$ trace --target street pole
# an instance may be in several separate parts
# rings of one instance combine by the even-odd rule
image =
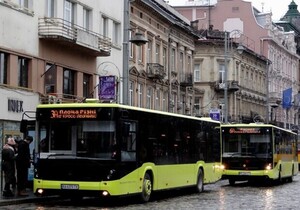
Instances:
[[[266,89],[267,87],[266,92],[266,122],[268,125],[269,121],[269,63],[267,59],[266,66],[266,72],[267,70],[266,75],[267,84],[266,87],[267,85]],[[274,110],[271,110],[271,114],[273,111]]]
[[[128,49],[129,37],[130,17],[129,12],[130,4],[129,0],[124,0],[124,6],[123,33],[123,88],[123,93],[122,100],[123,104],[128,105],[129,103],[128,99],[129,87],[129,47]]]
[[[224,59],[225,65],[224,64],[225,69],[224,76],[224,108],[224,121],[226,125],[228,122],[228,86],[227,82],[228,64],[228,41],[227,32],[225,31],[224,49],[225,49],[224,55]]]

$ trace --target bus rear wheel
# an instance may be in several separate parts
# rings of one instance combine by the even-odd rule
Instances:
[[[142,185],[141,200],[143,202],[148,202],[150,199],[152,192],[152,183],[150,175],[147,172],[144,177]]]
[[[204,180],[203,176],[203,172],[202,169],[199,169],[197,179],[196,188],[196,192],[200,193],[204,191],[204,187],[203,178]]]

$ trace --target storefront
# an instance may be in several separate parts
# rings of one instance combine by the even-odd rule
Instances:
[[[24,136],[20,131],[20,122],[22,118],[24,111],[34,111],[39,102],[39,97],[38,93],[35,93],[27,91],[17,89],[5,88],[0,88],[0,105],[1,109],[0,116],[0,140],[1,152],[3,146],[6,142],[7,138],[13,137],[17,140],[21,140]],[[3,176],[1,176],[1,190],[3,185]],[[34,142],[30,146],[31,152],[34,147]],[[2,152],[0,156],[2,162]],[[1,163],[0,166],[1,168]]]

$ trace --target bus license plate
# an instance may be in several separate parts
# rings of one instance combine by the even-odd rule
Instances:
[[[79,189],[79,185],[77,184],[61,184],[61,189],[72,190],[78,190]]]
[[[239,175],[251,175],[251,172],[239,172]]]

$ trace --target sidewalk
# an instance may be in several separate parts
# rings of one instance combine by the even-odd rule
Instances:
[[[53,199],[57,199],[57,196],[39,197],[33,194],[33,193],[32,189],[27,189],[27,191],[29,195],[27,196],[20,196],[16,195],[12,197],[6,197],[2,196],[2,192],[1,191],[0,200],[0,206],[12,205],[17,204],[24,203],[39,202],[47,201]]]

